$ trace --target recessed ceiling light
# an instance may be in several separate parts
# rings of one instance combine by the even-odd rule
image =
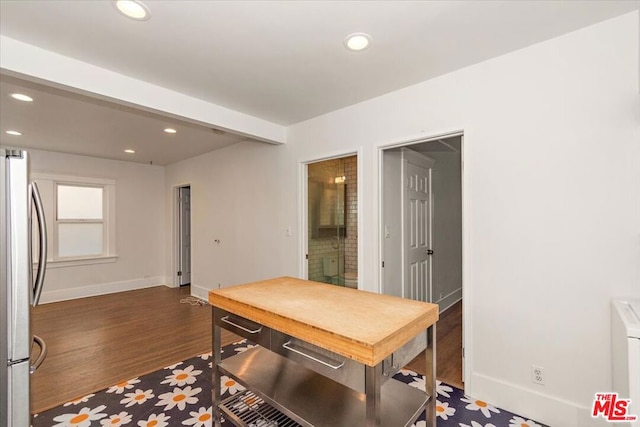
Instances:
[[[168,133],[173,134],[177,133],[176,129],[170,128],[166,128],[165,127],[164,132]]]
[[[150,11],[148,7],[143,3],[139,1],[135,0],[116,0],[114,3],[116,10],[125,16],[132,19],[140,21],[148,20],[150,17]]]
[[[347,49],[353,51],[360,51],[364,50],[369,47],[372,40],[368,34],[364,33],[354,33],[347,36],[344,41],[344,44]]]
[[[131,149],[125,149],[124,152],[130,154],[134,154],[135,152],[135,150]]]
[[[26,102],[32,102],[33,100],[34,99],[29,96],[24,94],[18,93],[15,93],[11,94],[11,97],[17,100],[23,101]]]
[[[22,134],[21,132],[13,130],[10,130],[6,131],[7,134],[17,136],[21,136]]]

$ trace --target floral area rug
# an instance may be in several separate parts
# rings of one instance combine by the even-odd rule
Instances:
[[[32,427],[74,427],[107,426],[167,427],[178,426],[207,427],[212,426],[211,370],[212,360],[210,352],[167,367],[153,373],[119,383],[107,389],[83,397],[34,416]],[[497,408],[487,403],[465,395],[461,390],[438,381],[436,409],[438,427],[545,427],[534,421]],[[394,377],[400,381],[424,390],[424,377],[408,370],[403,370]],[[242,386],[230,378],[222,376],[222,400],[244,390]],[[222,358],[244,351],[253,346],[244,340],[223,348]],[[425,427],[424,413],[412,427]],[[276,425],[258,421],[250,427],[271,427]],[[225,421],[223,427],[232,427],[231,422]]]

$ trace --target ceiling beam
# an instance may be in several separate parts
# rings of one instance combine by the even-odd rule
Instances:
[[[286,128],[280,125],[140,80],[28,44],[0,35],[0,68],[2,73],[32,81],[132,107],[245,136],[252,139],[275,144],[286,143]]]

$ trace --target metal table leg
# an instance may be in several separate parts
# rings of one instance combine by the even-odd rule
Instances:
[[[436,388],[436,325],[434,324],[426,330],[427,338],[427,347],[425,351],[426,359],[425,388],[427,393],[431,396],[426,408],[426,425],[436,427],[436,398],[437,400]]]
[[[214,427],[221,427],[221,413],[218,405],[221,401],[221,376],[219,366],[221,359],[221,327],[215,324],[216,312],[216,308],[212,306],[212,321],[213,323],[212,328],[213,332],[212,355],[212,399],[213,423]]]
[[[381,425],[381,405],[380,401],[382,377],[382,362],[373,367],[369,366],[365,366],[365,386],[366,410],[365,427],[377,427]]]

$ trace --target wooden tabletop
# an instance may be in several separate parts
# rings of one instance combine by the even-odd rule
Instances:
[[[210,304],[284,333],[306,341],[368,365],[375,366],[393,352],[437,321],[439,309],[437,305],[289,277],[282,277],[209,291]]]

